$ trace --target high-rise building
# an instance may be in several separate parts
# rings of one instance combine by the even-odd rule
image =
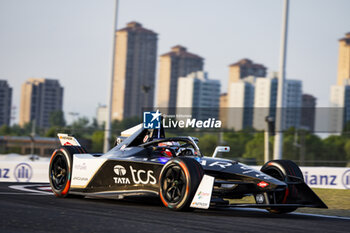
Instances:
[[[261,77],[261,78],[266,76],[266,67],[260,64],[253,63],[250,59],[241,59],[241,60],[229,66],[228,94],[227,95],[228,102],[227,117],[227,128],[233,128],[239,130],[248,127],[252,127],[253,120],[254,90],[255,77]],[[232,85],[235,83],[239,83],[238,85]],[[243,97],[249,99],[240,99]]]
[[[227,128],[232,128],[236,130],[240,130],[246,128],[252,127],[253,116],[254,98],[254,90],[255,76],[250,76],[236,82],[231,83],[229,87],[230,92],[228,96]]]
[[[339,40],[339,51],[338,68],[337,85],[331,86],[330,102],[329,123],[329,132],[334,133],[341,133],[346,123],[350,121],[350,32],[344,37]]]
[[[12,88],[11,88],[6,80],[0,80],[0,126],[5,125],[10,125],[11,113],[12,92]]]
[[[344,84],[346,85],[335,85],[331,86],[330,106],[329,121],[329,132],[332,133],[341,133],[346,123],[350,121],[350,85]]]
[[[20,113],[19,123],[22,126],[27,123],[35,121],[36,126],[42,128],[46,128],[50,127],[49,119],[51,114],[56,111],[62,111],[63,99],[63,87],[60,85],[58,80],[49,79],[41,78],[31,78],[26,81],[22,86]]]
[[[224,93],[220,95],[219,118],[221,120],[223,129],[224,128],[227,128],[227,124],[228,110],[228,94],[226,93]]]
[[[221,85],[219,80],[214,80],[208,79],[208,74],[202,71],[199,71],[188,74],[186,77],[180,77],[178,80],[177,103],[177,114],[187,113],[188,114],[193,116],[191,117],[201,120],[205,120],[209,118],[214,118],[218,119],[219,113],[219,107],[220,89]]]
[[[348,33],[347,33],[345,37],[339,40],[339,52],[338,69],[338,73],[337,84],[340,85],[345,85],[344,80],[350,80],[350,32]]]
[[[116,49],[114,69],[114,79],[112,113],[112,119],[116,119],[120,120],[135,116],[142,117],[142,108],[153,107],[155,87],[155,73],[156,65],[157,43],[157,33],[145,28],[138,22],[129,22],[125,28],[121,29],[116,32]]]
[[[266,122],[265,120],[267,116],[275,118],[276,111],[277,93],[278,80],[275,75],[269,78],[257,78],[255,85],[254,109],[253,128],[260,130],[264,130],[266,127]]]
[[[287,129],[291,127],[298,128],[300,127],[301,108],[302,106],[302,81],[298,80],[286,80],[285,83],[284,109],[283,110],[284,112],[282,126],[283,124],[283,129]]]
[[[261,77],[265,77],[266,75],[266,67],[260,64],[252,63],[254,62],[249,59],[244,58],[246,59],[242,59],[239,61],[230,65],[229,68],[229,84],[233,82],[236,82],[249,76]]]
[[[172,47],[171,52],[161,55],[160,59],[159,68],[159,72],[157,96],[157,107],[167,109],[168,114],[174,114],[177,103],[178,81],[179,77],[185,77],[190,73],[203,70],[203,58],[197,55],[188,52],[186,48],[179,45]]]
[[[277,73],[273,73],[271,77],[267,78],[257,78],[255,82],[254,110],[253,123],[253,127],[258,130],[262,130],[266,129],[266,123],[265,118],[268,116],[275,118],[277,111],[281,111],[281,109],[276,109],[277,97],[278,82]],[[284,114],[283,117],[283,130],[287,129],[291,127],[299,128],[300,126],[301,113],[302,101],[302,82],[299,80],[285,80],[284,101],[284,107],[282,110]]]
[[[313,132],[315,128],[316,106],[316,99],[313,95],[307,94],[303,94],[302,97],[301,119],[300,126],[301,124],[301,127],[310,131]]]
[[[101,105],[99,104],[96,111],[96,120],[98,125],[101,126],[107,121],[107,118],[108,110],[106,105]]]

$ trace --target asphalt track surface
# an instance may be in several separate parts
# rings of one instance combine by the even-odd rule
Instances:
[[[350,232],[350,218],[340,218],[324,217],[300,214],[285,214],[281,215],[271,214],[265,211],[236,209],[216,210],[196,210],[192,212],[175,212],[164,207],[156,200],[116,200],[81,198],[56,198],[48,189],[48,185],[40,184],[0,183],[0,232],[129,232],[309,232]]]

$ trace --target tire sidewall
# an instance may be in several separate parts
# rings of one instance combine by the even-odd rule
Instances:
[[[49,171],[49,179],[51,188],[54,194],[58,197],[64,197],[68,195],[71,181],[72,167],[72,161],[71,157],[65,149],[62,148],[60,149],[55,150],[50,160]],[[62,154],[65,159],[65,161],[67,164],[67,175],[68,177],[64,186],[62,189],[56,189],[53,184],[53,182],[51,178],[51,172],[54,159],[58,156],[62,156]]]
[[[193,159],[189,158],[186,159],[182,158],[176,158],[171,160],[166,164],[164,166],[160,174],[159,180],[160,184],[160,189],[159,193],[162,203],[167,207],[174,210],[185,210],[189,208],[191,202],[200,182],[203,175],[203,172],[198,175],[194,174],[192,167],[189,163],[195,164],[195,166],[202,166],[198,162]],[[170,203],[165,199],[163,194],[164,190],[162,189],[163,185],[163,176],[168,169],[173,166],[179,166],[185,174],[186,178],[186,190],[184,195],[181,200],[176,203]]]
[[[280,174],[284,176],[282,181],[284,182],[288,182],[289,180],[288,175],[291,175],[299,178],[303,181],[305,180],[304,179],[301,171],[298,165],[296,165],[293,161],[287,160],[272,160],[263,165],[264,166],[260,169],[264,173],[270,169],[272,170],[273,169],[279,171]],[[298,208],[294,207],[281,207],[279,208],[268,208],[269,212],[277,214],[280,214],[292,212],[296,210]],[[294,199],[293,192],[288,191],[288,196],[286,196],[287,204],[290,199],[290,198]],[[288,185],[288,189],[291,189],[290,185]],[[292,186],[292,191],[296,188]],[[271,174],[265,173],[269,175]]]

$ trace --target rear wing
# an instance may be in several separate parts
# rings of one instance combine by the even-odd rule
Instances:
[[[62,146],[81,146],[77,139],[74,138],[76,137],[70,136],[67,134],[59,134],[61,133],[57,134],[58,137]]]

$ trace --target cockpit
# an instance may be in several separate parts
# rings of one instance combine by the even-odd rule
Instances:
[[[111,150],[122,150],[128,147],[140,147],[147,148],[151,149],[153,155],[157,156],[157,155],[165,157],[192,156],[202,156],[199,148],[197,144],[198,143],[198,139],[194,137],[187,136],[166,138],[163,126],[159,129],[144,129],[142,124],[141,124],[128,130],[127,134],[122,132],[121,137],[118,137],[114,145],[116,146]]]

